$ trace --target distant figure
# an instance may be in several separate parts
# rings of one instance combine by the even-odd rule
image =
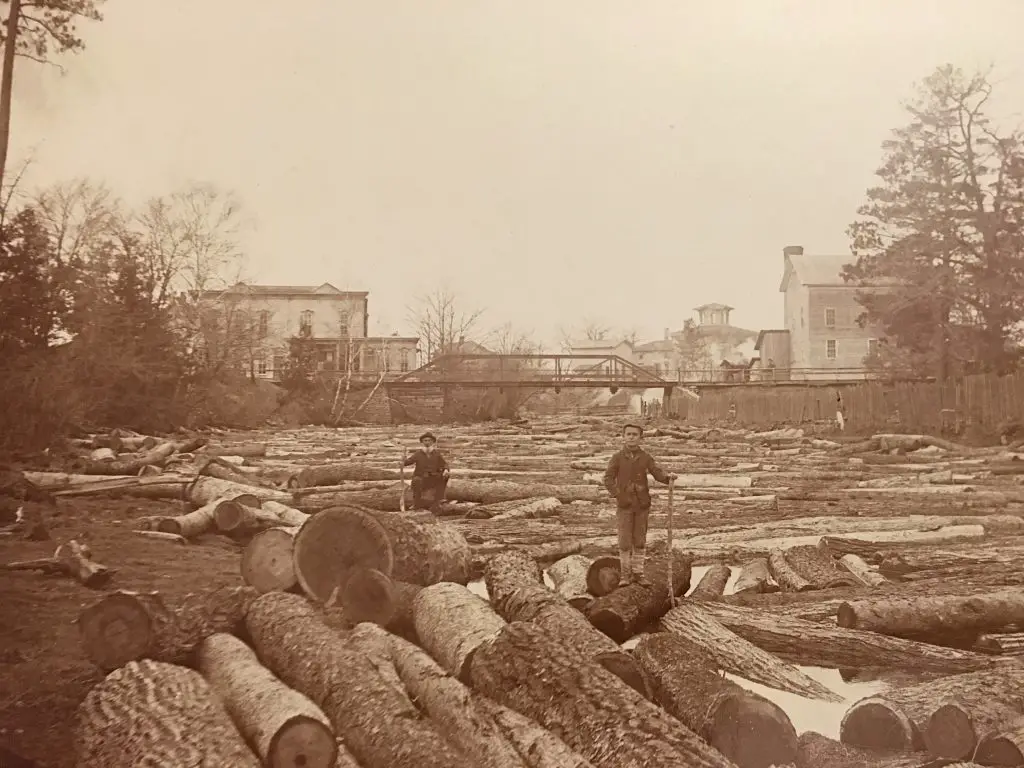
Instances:
[[[769,358],[765,367],[767,372],[767,376],[768,380],[773,381],[775,380],[775,369],[776,367],[773,358]]]
[[[444,500],[450,473],[446,460],[437,448],[437,438],[428,431],[419,438],[422,448],[413,452],[404,461],[404,466],[415,465],[411,485],[413,496],[413,509],[421,509],[428,507],[436,514]]]
[[[841,431],[845,430],[844,406],[841,394],[837,389],[836,394],[836,420]]]

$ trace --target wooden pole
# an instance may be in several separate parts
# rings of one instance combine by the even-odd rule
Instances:
[[[676,606],[676,601],[673,578],[673,559],[672,555],[673,537],[674,497],[674,489],[675,479],[671,477],[669,481],[667,519],[667,579],[669,600],[672,607]]]
[[[407,448],[403,448],[402,462],[400,468],[401,495],[400,496],[400,509],[402,513],[406,512],[405,493],[405,463],[408,451]]]

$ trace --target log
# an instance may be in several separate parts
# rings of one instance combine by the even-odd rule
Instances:
[[[131,662],[109,674],[89,691],[76,712],[75,745],[78,768],[133,768],[137,766],[229,766],[240,768],[260,768],[261,762],[245,743],[216,694],[199,673],[183,667],[146,659]]]
[[[609,594],[618,587],[621,571],[619,558],[614,556],[602,556],[593,560],[588,569],[586,576],[587,589],[590,594],[596,597],[601,597]]]
[[[307,488],[325,486],[340,485],[347,481],[372,480],[396,480],[400,478],[399,470],[381,468],[372,466],[348,464],[335,464],[304,468],[289,478],[287,484],[289,488]]]
[[[165,532],[148,530],[135,530],[131,532],[137,536],[164,541],[181,545],[188,545],[188,540],[179,535]]]
[[[796,571],[792,567],[786,559],[784,551],[780,549],[773,549],[769,554],[768,563],[771,574],[784,592],[801,592],[815,589],[813,585]]]
[[[245,613],[257,593],[249,587],[224,587],[202,595],[189,594],[176,608],[169,607],[157,592],[144,593],[124,591],[111,593],[81,610],[77,620],[85,655],[103,671],[113,670],[131,661],[146,658],[168,663],[183,664],[192,662],[195,648],[206,637],[219,632],[234,633],[241,627]]]
[[[321,710],[305,696],[286,686],[259,662],[254,652],[242,641],[231,635],[219,633],[208,637],[198,646],[197,657],[198,669],[221,700],[242,734],[254,748],[266,766],[273,768],[333,768],[339,751],[330,723]]]
[[[982,765],[989,766],[1019,766],[1024,765],[1024,718],[1020,718],[1012,724],[1005,727],[996,732],[986,735],[979,743],[975,759]]]
[[[800,670],[745,640],[729,630],[711,616],[702,603],[683,601],[661,618],[661,626],[664,630],[678,635],[704,650],[724,671],[778,690],[785,691],[816,700],[839,702],[844,699]]]
[[[293,559],[294,537],[298,531],[299,527],[276,527],[259,532],[251,539],[242,551],[241,562],[241,575],[246,584],[256,589],[260,594],[272,591],[292,591],[298,584]]]
[[[382,527],[391,543],[394,555],[392,572],[386,574],[395,579],[425,586],[440,582],[451,582],[465,585],[472,579],[472,551],[467,541],[457,527],[449,523],[430,519],[418,522],[405,515],[376,511],[367,511],[370,516]]]
[[[815,589],[828,589],[846,586],[857,586],[859,582],[849,574],[839,571],[827,549],[823,549],[821,545],[798,545],[785,550],[784,554],[786,562]]]
[[[292,507],[273,500],[263,500],[259,505],[263,510],[274,513],[280,520],[283,525],[290,527],[294,526],[297,527],[303,525],[310,516]]]
[[[347,578],[340,591],[340,604],[345,614],[353,624],[368,622],[386,626],[393,620],[396,610],[396,601],[391,578],[377,570],[356,566],[351,569]]]
[[[535,561],[523,553],[510,551],[495,556],[488,562],[485,574],[485,581],[492,606],[506,622],[528,621],[537,625],[568,648],[606,668],[644,696],[649,696],[649,688],[636,661],[616,643],[598,630],[578,611],[542,583],[540,570]]]
[[[558,560],[573,554],[579,554],[582,550],[582,543],[578,541],[553,541],[540,544],[532,545],[524,549],[534,560],[541,564],[548,563],[553,563]]]
[[[489,518],[493,520],[499,520],[545,518],[554,516],[562,506],[562,502],[554,497],[549,497],[527,502]]]
[[[887,583],[887,579],[879,573],[871,568],[862,558],[855,554],[849,553],[844,555],[840,558],[840,562],[860,584],[870,587],[877,587]]]
[[[187,498],[197,506],[202,506],[220,498],[236,498],[243,495],[254,496],[261,501],[275,501],[285,504],[291,503],[291,495],[285,492],[269,488],[238,483],[205,476],[198,476],[187,486],[186,491]],[[154,478],[159,481],[163,478]]]
[[[590,558],[580,554],[574,554],[557,561],[549,567],[548,573],[553,583],[555,591],[577,610],[585,611],[594,599],[587,591],[587,579],[588,571],[592,562]]]
[[[725,589],[731,576],[731,570],[729,566],[722,564],[713,564],[707,570],[694,589],[689,592],[688,597],[693,600],[715,600],[724,595]]]
[[[727,629],[764,650],[794,664],[809,666],[855,669],[871,667],[884,667],[949,674],[985,669],[993,664],[991,656],[932,645],[860,630],[846,629],[755,609],[715,602],[703,604],[701,610]]]
[[[680,637],[666,633],[643,636],[635,649],[634,654],[651,681],[655,701],[740,768],[766,768],[793,763],[797,750],[797,734],[788,716],[780,707],[761,696],[746,690],[721,675],[715,662],[697,647]]]
[[[741,568],[741,572],[734,586],[734,594],[758,594],[779,592],[779,587],[772,577],[767,558],[758,558],[744,563]]]
[[[974,755],[977,747],[985,736],[1003,732],[1024,717],[1024,698],[1014,682],[963,690],[958,696],[941,703],[928,719],[922,730],[923,741],[929,753],[938,758],[965,759]]]
[[[211,456],[235,456],[257,458],[266,456],[267,452],[267,445],[264,443],[241,443],[230,445],[206,445],[204,452]]]
[[[449,501],[489,504],[522,499],[555,497],[564,505],[576,500],[595,502],[607,501],[607,493],[603,488],[587,485],[559,485],[515,483],[502,481],[469,480],[453,478],[448,482],[445,498]],[[397,487],[387,489],[328,493],[324,494],[303,494],[296,502],[300,508],[314,510],[339,505],[366,507],[372,509],[393,512],[400,512],[402,488]]]
[[[955,596],[887,597],[844,602],[838,607],[837,622],[840,627],[861,629],[894,636],[927,641],[955,637],[975,637],[985,632],[993,632],[1014,625],[1024,624],[1024,589],[1015,589],[963,597]]]
[[[388,533],[374,517],[367,512],[351,508],[338,507],[323,511],[309,518],[293,537],[293,565],[297,581],[306,595],[322,604],[343,587],[351,569],[358,566],[376,570],[390,576],[393,570],[394,554]]]
[[[394,610],[392,618],[385,628],[391,632],[418,645],[420,641],[416,633],[413,610],[415,598],[424,587],[399,581],[392,580],[392,593],[394,600]]]
[[[209,532],[216,526],[215,515],[218,509],[227,509],[231,512],[243,509],[242,503],[233,498],[226,497],[217,499],[194,510],[185,514],[174,517],[162,518],[157,525],[157,530],[162,532],[175,534],[190,539]],[[240,510],[236,514],[243,514]]]
[[[593,768],[593,764],[571,748],[561,739],[535,721],[476,692],[471,692],[471,697],[478,710],[489,715],[508,740],[516,747],[528,768]]]
[[[470,666],[473,655],[482,644],[496,637],[506,623],[487,602],[462,585],[447,583],[439,583],[424,588],[416,596],[413,603],[413,614],[415,631],[421,645],[447,672],[463,682],[468,683]]]
[[[668,580],[668,561],[666,556],[650,556],[646,565],[651,587],[635,583],[617,589],[608,595],[595,599],[587,613],[589,620],[596,628],[619,643],[624,642],[662,616],[671,606],[671,597],[685,594],[690,589],[692,557],[684,553],[674,550],[672,555],[672,593],[670,594]]]
[[[52,557],[26,561],[15,561],[0,565],[0,570],[14,571],[25,570],[38,570],[47,574],[67,576],[90,588],[102,588],[108,584],[117,571],[95,562],[91,558],[91,553],[88,547],[73,539],[58,547]]]
[[[221,505],[213,511],[213,516],[216,527],[222,533],[237,538],[249,536],[269,528],[282,526],[283,522],[273,511],[233,503],[226,505]]]
[[[1024,633],[1007,633],[1005,634],[985,634],[979,637],[973,649],[979,652],[994,654],[1019,655],[1024,654]]]
[[[795,768],[931,768],[929,756],[925,752],[895,754],[879,753],[847,745],[809,730],[799,735]]]
[[[505,627],[498,637],[480,647],[475,653],[471,669],[473,686],[482,693],[534,720],[552,731],[597,768],[623,768],[627,766],[654,768],[730,768],[731,763],[660,708],[645,699],[599,665],[589,661],[536,625],[528,622],[516,622]]]
[[[84,462],[83,470],[84,474],[103,475],[137,475],[144,466],[151,465],[162,465],[177,449],[173,442],[167,441],[132,459],[124,459],[116,458],[109,460],[100,460],[92,459]],[[99,449],[104,451],[109,449]]]
[[[474,768],[474,761],[461,753],[445,739],[434,724],[420,713],[394,678],[398,675],[361,651],[352,648],[320,619],[312,605],[301,596],[284,593],[268,593],[256,599],[246,617],[246,627],[259,657],[268,668],[287,685],[309,696],[327,715],[339,736],[363,768]]]
[[[924,749],[924,732],[933,713],[953,698],[971,697],[974,689],[1006,689],[1010,685],[1021,687],[1024,683],[1024,667],[1009,662],[992,669],[945,677],[923,683],[890,690],[860,700],[851,706],[843,717],[840,728],[840,739],[845,743],[865,748],[886,751],[911,751]]]

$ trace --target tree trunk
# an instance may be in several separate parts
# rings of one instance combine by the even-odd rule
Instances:
[[[734,594],[758,594],[779,592],[779,586],[772,578],[767,558],[758,558],[743,564],[741,568],[741,572],[734,586]]]
[[[189,663],[198,644],[207,637],[218,632],[235,633],[242,627],[245,614],[257,594],[251,587],[224,587],[203,595],[187,594],[179,606],[172,608],[165,604],[159,593],[116,592],[107,595],[82,610],[77,620],[85,653],[101,670],[110,671],[141,657],[176,664]]]
[[[822,684],[811,678],[800,670],[752,644],[727,629],[706,610],[705,604],[684,601],[661,618],[662,629],[680,636],[701,648],[725,671],[772,688],[823,701],[840,702],[842,698]]]
[[[621,571],[621,565],[618,557],[612,556],[601,556],[593,560],[588,568],[586,579],[588,592],[595,597],[602,597],[611,593],[618,587]]]
[[[651,587],[634,583],[617,589],[608,595],[594,600],[587,614],[590,621],[595,627],[619,643],[624,642],[662,616],[671,606],[671,597],[685,594],[690,587],[692,559],[689,555],[673,550],[672,592],[670,596],[668,581],[667,556],[651,556],[646,566]]]
[[[840,558],[840,562],[860,584],[870,587],[876,587],[887,583],[887,579],[879,573],[871,568],[862,558],[852,552],[844,555]]]
[[[351,568],[339,594],[340,604],[347,618],[355,625],[366,621],[386,627],[393,620],[397,609],[393,582],[390,578],[379,571],[358,566]]]
[[[301,596],[282,593],[269,593],[258,597],[247,614],[246,625],[260,659],[287,685],[307,695],[323,709],[340,737],[363,768],[473,768],[476,763],[447,742],[431,721],[423,717],[389,673],[359,651],[350,648],[344,639],[325,625],[311,605]]]
[[[797,734],[789,718],[781,708],[763,697],[744,689],[721,675],[715,662],[698,648],[680,637],[668,632],[643,636],[633,652],[651,681],[655,701],[740,768],[766,768],[790,764],[794,761],[797,747]]]
[[[78,709],[75,739],[79,768],[133,768],[144,765],[179,766],[231,766],[235,768],[260,768],[261,762],[248,747],[215,693],[199,673],[183,667],[145,659],[130,662],[114,671],[89,691]]]
[[[526,622],[507,625],[496,639],[480,647],[474,657],[471,672],[474,687],[486,695],[549,728],[598,768],[729,768],[732,764],[673,718],[595,663],[589,662],[539,626]]]
[[[890,690],[859,700],[847,711],[841,723],[840,738],[845,743],[866,748],[887,751],[911,751],[924,749],[924,732],[932,715],[952,699],[972,700],[972,691],[979,689],[1007,691],[1010,686],[1024,687],[1024,668],[1014,664],[1006,664],[992,669],[945,677],[919,684]]]
[[[792,592],[800,592],[813,590],[814,586],[796,571],[786,559],[784,551],[776,548],[769,553],[768,564],[772,575],[783,591]]]
[[[810,730],[799,735],[796,768],[929,768],[930,759],[926,752],[896,754],[875,752],[851,746],[821,735]]]
[[[352,508],[336,507],[314,515],[295,533],[293,545],[293,561],[296,578],[304,593],[321,604],[340,594],[352,568],[361,567],[377,570],[390,577],[396,557],[388,533],[371,513]]]
[[[21,0],[11,0],[9,9],[4,38],[4,48],[2,68],[2,83],[0,83],[0,192],[6,179],[6,168],[9,150],[10,140],[11,107],[12,103],[14,66],[19,36],[19,28]]]
[[[785,550],[785,559],[787,563],[816,589],[826,589],[847,586],[858,586],[859,582],[849,574],[838,570],[831,556],[827,550],[815,545],[798,545]]]
[[[243,549],[241,559],[241,575],[246,584],[254,588],[260,593],[275,591],[291,591],[298,585],[293,558],[294,539],[299,527],[276,527],[257,533]]]
[[[482,644],[496,637],[506,623],[491,607],[487,602],[463,586],[449,583],[439,583],[425,588],[415,597],[413,605],[414,626],[421,645],[450,674],[464,682],[469,681],[469,670],[473,655]]]
[[[243,514],[243,504],[236,499],[228,498],[221,498],[213,501],[185,514],[174,517],[161,518],[157,525],[156,530],[181,536],[187,539],[191,539],[209,532],[216,528],[215,514],[217,510],[223,508],[239,515]]]
[[[762,649],[792,663],[804,666],[847,668],[889,667],[907,670],[930,671],[948,674],[978,670],[991,666],[992,660],[990,656],[936,646],[870,632],[839,628],[816,622],[716,602],[703,604],[702,610],[726,628]]]
[[[198,647],[197,656],[198,669],[219,697],[241,732],[254,747],[266,766],[273,768],[292,768],[297,765],[309,768],[333,768],[338,754],[338,746],[328,719],[319,708],[305,696],[286,686],[259,662],[254,652],[242,641],[231,635],[219,633],[206,638]]]
[[[922,728],[923,741],[929,752],[936,757],[955,759],[966,759],[974,754],[975,749],[985,735],[1002,732],[1024,716],[1024,694],[1021,690],[1021,674],[1019,668],[1016,675],[1012,669],[1005,679],[998,679],[987,676],[974,687],[963,689],[958,695],[940,703]]]
[[[516,747],[528,768],[593,768],[593,764],[571,748],[559,737],[533,720],[474,691],[471,695],[473,702],[480,711],[488,714],[507,739]]]
[[[1019,766],[1024,765],[1024,718],[1020,718],[996,732],[986,735],[981,741],[978,746],[976,758],[981,765],[990,766]]]
[[[588,570],[592,562],[590,558],[580,554],[574,554],[557,561],[549,567],[548,574],[551,578],[556,592],[575,608],[584,612],[594,599],[587,591],[587,578]]]
[[[951,638],[976,639],[981,633],[997,631],[1011,626],[1024,624],[1024,590],[1008,590],[964,597],[886,597],[845,602],[838,607],[837,622],[840,627],[861,629],[899,637],[929,641],[947,641]]]
[[[189,484],[186,491],[188,499],[197,506],[208,504],[220,498],[235,498],[242,495],[249,495],[257,497],[261,501],[269,500],[287,504],[291,502],[291,494],[264,487],[238,483],[205,476],[199,476]]]
[[[541,574],[536,562],[522,552],[506,552],[495,556],[489,561],[485,576],[490,601],[498,614],[508,622],[525,621],[533,622],[556,638],[568,648],[579,652],[583,657],[594,660],[646,697],[650,692],[637,662],[616,643],[592,626],[584,616],[541,582]]]
[[[440,582],[451,582],[465,585],[471,580],[472,550],[462,533],[452,524],[430,519],[418,522],[404,515],[370,510],[370,515],[384,528],[391,543],[394,555],[392,571],[388,575],[395,579],[425,586]]]
[[[688,595],[688,599],[705,601],[716,600],[724,595],[725,589],[731,576],[731,570],[729,566],[722,564],[715,564],[710,566],[696,586]]]

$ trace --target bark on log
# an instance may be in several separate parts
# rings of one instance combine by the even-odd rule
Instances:
[[[473,702],[480,711],[489,715],[508,740],[516,747],[528,768],[594,768],[593,764],[571,748],[559,737],[530,718],[485,696],[474,691],[471,695]]]
[[[758,558],[744,563],[741,567],[741,572],[734,586],[734,594],[758,594],[779,592],[779,586],[772,578],[767,558]]]
[[[144,765],[179,766],[229,766],[240,768],[260,768],[261,762],[245,743],[216,694],[198,672],[183,667],[146,659],[132,662],[112,672],[90,690],[78,708],[75,735],[78,768],[131,768]]]
[[[261,501],[269,500],[287,504],[291,501],[291,495],[274,489],[246,484],[242,484],[211,477],[199,476],[187,486],[187,497],[195,505],[202,506],[220,498],[233,498],[243,495],[249,495],[257,497]]]
[[[211,531],[216,527],[215,514],[220,509],[226,509],[230,512],[242,515],[243,503],[238,499],[224,496],[185,514],[174,517],[162,518],[157,525],[158,531],[179,535],[187,539],[191,539]],[[256,498],[248,494],[250,498]]]
[[[601,597],[609,594],[617,588],[620,578],[621,569],[618,557],[612,556],[602,556],[595,559],[588,568],[586,579],[588,592],[595,597]]]
[[[588,618],[594,626],[617,642],[622,643],[661,617],[672,606],[671,597],[685,594],[690,589],[692,557],[674,549],[672,556],[672,594],[670,595],[668,580],[667,556],[655,556],[648,559],[645,570],[652,586],[646,586],[634,583],[617,589],[608,595],[595,599],[587,613]]]
[[[587,580],[588,570],[592,562],[590,558],[580,554],[574,554],[557,561],[549,567],[548,574],[552,580],[556,592],[564,598],[571,605],[578,610],[585,611],[595,598],[587,592]]]
[[[840,562],[861,585],[872,587],[876,587],[887,583],[887,579],[882,575],[870,567],[862,558],[855,554],[849,553],[844,555],[840,558]]]
[[[414,626],[421,645],[447,672],[465,683],[469,682],[469,671],[473,655],[482,644],[496,637],[506,623],[487,602],[463,586],[449,583],[439,583],[425,588],[416,595],[413,604]]]
[[[258,532],[243,549],[241,559],[241,574],[245,583],[254,588],[261,594],[272,591],[291,591],[298,585],[293,558],[294,537],[299,527],[277,527]]]
[[[332,595],[339,595],[353,567],[362,567],[373,569],[390,576],[392,572],[395,556],[388,533],[370,513],[352,508],[336,507],[310,517],[293,537],[293,562],[296,578],[306,595],[321,603],[327,602]]]
[[[797,748],[797,734],[788,716],[780,707],[761,696],[746,690],[721,675],[713,660],[697,647],[680,637],[666,632],[644,636],[637,645],[634,654],[651,681],[655,701],[740,768],[764,768],[791,764],[795,759]]]
[[[820,623],[754,609],[714,602],[702,604],[702,610],[726,628],[762,649],[797,665],[854,669],[873,667],[888,667],[906,670],[929,671],[951,674],[978,670],[990,667],[993,661],[990,656],[917,642],[864,631],[840,628]]]
[[[840,739],[845,743],[865,748],[886,751],[911,751],[924,749],[924,731],[933,713],[950,700],[965,696],[969,697],[974,689],[1004,688],[1009,683],[1018,687],[1024,684],[1024,667],[1014,664],[1000,664],[998,668],[945,677],[919,684],[890,690],[857,701],[844,715],[840,729]]]
[[[499,521],[515,519],[523,519],[546,518],[554,516],[562,506],[562,502],[553,496],[523,503],[494,516],[490,519]]]
[[[827,549],[814,545],[798,545],[785,550],[784,555],[787,563],[816,589],[828,589],[846,586],[858,586],[859,582],[847,573],[839,571]]]
[[[383,469],[379,467],[350,464],[336,464],[305,468],[290,477],[287,484],[289,488],[305,488],[325,486],[340,485],[347,481],[372,480],[397,480],[401,477],[398,469]]]
[[[247,537],[269,528],[283,526],[282,520],[275,513],[271,511],[238,504],[230,504],[217,507],[213,513],[214,521],[218,530],[222,533],[235,538]]]
[[[582,543],[578,541],[553,541],[529,546],[524,549],[534,560],[541,564],[552,563],[562,558],[574,554],[579,554],[582,550]]]
[[[85,653],[101,670],[110,671],[134,660],[148,658],[163,662],[184,664],[192,661],[195,648],[203,639],[218,632],[235,633],[242,625],[246,611],[256,596],[256,591],[249,587],[219,588],[204,595],[187,595],[177,607],[169,607],[157,592],[143,593],[122,591],[109,594],[82,610],[77,621]]]
[[[485,581],[492,606],[506,622],[529,621],[539,626],[568,648],[574,650],[584,657],[596,661],[643,695],[649,697],[649,688],[636,661],[616,643],[596,629],[583,615],[542,583],[540,570],[535,561],[521,552],[506,552],[495,556],[489,561],[485,574]]]
[[[598,665],[588,661],[533,623],[518,622],[506,626],[497,638],[477,650],[471,669],[474,688],[504,705],[532,718],[564,740],[597,768],[623,768],[630,766],[653,768],[730,768],[730,762],[657,706],[649,702]]]
[[[882,753],[851,746],[808,730],[799,736],[796,760],[796,768],[931,768],[929,756],[925,752],[896,754]]]
[[[977,762],[986,766],[1019,766],[1024,765],[1024,717],[997,732],[989,734],[982,738],[978,746],[976,758]]]
[[[283,593],[269,593],[258,597],[246,615],[246,626],[260,659],[287,685],[307,695],[323,709],[340,737],[363,768],[474,768],[475,762],[449,743],[429,719],[424,718],[393,678],[397,676],[393,669],[382,669],[373,658],[348,646],[345,640],[325,625],[313,607],[301,596]]]
[[[392,593],[394,597],[395,609],[391,620],[385,628],[397,635],[418,645],[420,644],[415,627],[413,610],[415,598],[424,587],[399,581],[392,580]]]
[[[930,754],[938,758],[965,759],[972,756],[983,737],[1002,732],[1024,717],[1024,697],[1012,675],[1010,680],[998,685],[986,685],[964,690],[957,696],[943,703],[933,712],[923,728],[923,741]]]
[[[774,549],[769,554],[768,563],[772,575],[783,591],[792,592],[800,592],[813,590],[814,586],[794,569],[786,559],[784,551],[780,549]]]
[[[840,702],[843,698],[806,674],[733,633],[712,617],[703,604],[685,600],[661,618],[661,628],[678,635],[701,648],[725,671],[772,688],[823,701]]]
[[[724,595],[725,589],[731,576],[731,570],[729,566],[722,564],[714,564],[709,567],[696,586],[688,595],[689,599],[706,601],[715,600]]]
[[[838,607],[837,622],[840,627],[861,629],[899,637],[929,641],[958,637],[975,639],[980,633],[997,631],[1012,625],[1024,625],[1024,590],[1018,589],[961,597],[887,597],[844,602]]]
[[[274,768],[333,768],[339,751],[331,725],[321,710],[304,695],[286,686],[261,664],[250,647],[232,635],[218,633],[207,638],[200,644],[197,654],[198,669],[219,697],[241,732],[267,766]]]
[[[303,525],[310,516],[293,507],[271,500],[264,500],[258,504],[264,510],[274,513],[280,520],[283,525],[290,527],[297,527]]]
[[[418,522],[405,515],[376,511],[366,511],[384,529],[391,543],[393,554],[393,567],[388,576],[395,579],[425,586],[440,582],[451,582],[465,585],[472,579],[472,550],[462,533],[452,524],[431,519]]]

